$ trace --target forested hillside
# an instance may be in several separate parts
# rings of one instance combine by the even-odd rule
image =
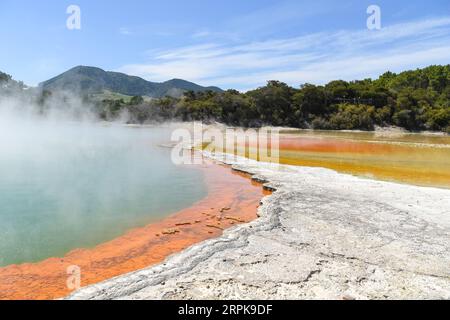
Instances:
[[[97,94],[106,91],[132,96],[137,95],[147,96],[157,98],[168,96],[181,97],[185,91],[190,90],[197,92],[207,91],[207,90],[220,92],[222,89],[215,87],[203,87],[194,83],[180,79],[174,79],[161,83],[148,81],[136,76],[130,76],[122,73],[106,71],[96,67],[78,66],[40,84],[41,89],[49,91],[69,91],[73,93],[86,94]]]
[[[324,85],[305,84],[296,89],[280,81],[269,81],[267,85],[244,93],[233,90],[221,92],[208,90],[201,92],[188,91],[180,98],[168,96],[151,100],[138,96],[125,100],[120,98],[103,100],[93,99],[88,94],[82,98],[105,120],[123,119],[125,113],[129,122],[138,123],[171,120],[183,120],[218,121],[229,125],[257,127],[263,125],[286,126],[302,128],[343,130],[359,129],[364,130],[372,130],[377,126],[399,126],[411,131],[428,130],[450,132],[450,65],[436,66],[399,73],[386,72],[375,80],[368,79],[348,82],[340,80],[332,81]],[[18,89],[24,92],[22,83],[14,81],[9,75],[0,72],[0,92],[17,92]],[[37,96],[38,103],[42,105],[55,93],[44,89]]]
[[[0,71],[0,95],[6,95],[16,93],[20,93],[24,91],[25,85],[21,82],[15,81],[12,77],[11,75],[5,73]]]
[[[450,65],[434,66],[398,74],[387,72],[375,80],[368,79],[348,82],[340,80],[333,81],[321,86],[306,83],[297,89],[278,81],[269,81],[266,86],[244,93],[233,90],[222,92],[187,92],[180,100],[168,97],[147,102],[137,97],[127,104],[120,100],[105,100],[98,106],[103,118],[113,118],[125,109],[131,115],[132,121],[141,122],[177,118],[183,120],[219,121],[230,125],[247,126],[269,125],[321,129],[350,129],[373,130],[375,125],[382,126],[394,125],[410,130],[433,130],[450,132]]]

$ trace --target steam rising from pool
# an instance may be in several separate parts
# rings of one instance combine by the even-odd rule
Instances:
[[[131,228],[145,225],[170,213],[175,212],[194,203],[206,195],[205,187],[202,183],[201,172],[196,169],[176,167],[170,160],[170,150],[158,146],[170,140],[171,127],[132,128],[119,124],[105,124],[98,121],[87,112],[83,114],[75,107],[61,112],[55,107],[42,118],[33,106],[24,106],[21,101],[3,100],[0,104],[0,266],[16,263],[39,261],[52,256],[62,256],[72,249],[83,247],[91,247],[121,235]]]

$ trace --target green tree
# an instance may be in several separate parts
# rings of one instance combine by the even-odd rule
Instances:
[[[144,103],[144,98],[141,96],[133,96],[130,100],[130,105],[139,105],[143,103]]]

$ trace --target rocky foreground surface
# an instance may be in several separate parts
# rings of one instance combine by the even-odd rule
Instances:
[[[321,168],[310,168],[227,160],[235,169],[251,173],[255,179],[265,182],[266,186],[277,191],[263,199],[259,212],[260,218],[250,223],[226,230],[222,237],[203,242],[167,259],[165,263],[82,289],[67,298],[75,299],[325,299],[450,299],[450,190],[421,187],[363,179]]]

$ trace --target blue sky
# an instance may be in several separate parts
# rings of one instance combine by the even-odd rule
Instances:
[[[369,1],[361,0],[338,1],[262,0],[229,0],[225,1],[207,0],[167,0],[163,1],[141,0],[116,1],[106,0],[42,0],[38,1],[0,0],[0,38],[2,42],[0,53],[0,70],[8,73],[30,85],[35,85],[76,65],[89,65],[139,76],[152,81],[162,81],[174,78],[181,78],[202,84],[245,90],[263,85],[267,80],[277,79],[295,86],[307,82],[320,84],[333,79],[350,80],[377,76],[387,70],[396,72],[428,65],[450,63],[450,0]],[[381,7],[382,30],[367,30],[367,8],[371,3]],[[72,4],[78,5],[81,10],[81,30],[66,29],[67,7]]]

